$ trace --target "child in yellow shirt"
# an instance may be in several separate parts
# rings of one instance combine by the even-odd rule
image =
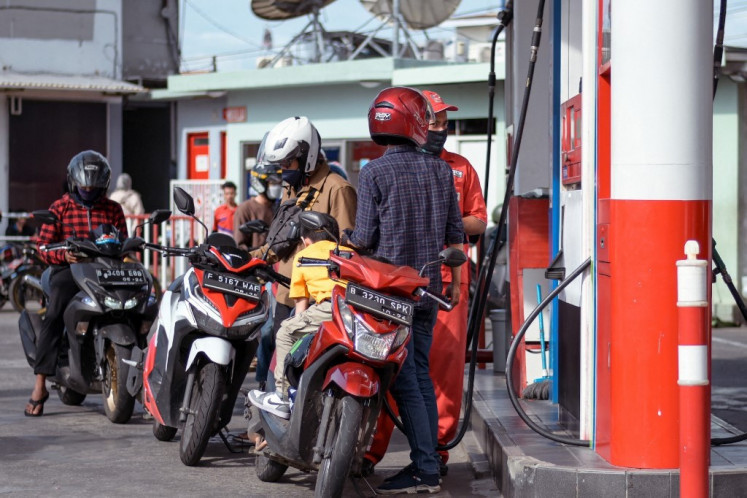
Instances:
[[[271,393],[254,390],[249,393],[249,400],[259,408],[286,419],[290,417],[290,406],[284,395],[287,385],[284,373],[286,355],[290,352],[294,343],[306,335],[317,331],[322,322],[332,320],[332,305],[331,301],[332,291],[335,286],[344,284],[331,279],[327,268],[323,266],[298,266],[299,258],[303,257],[326,260],[337,245],[331,234],[339,234],[338,222],[332,217],[323,213],[325,230],[310,230],[301,225],[301,237],[305,248],[296,254],[293,265],[289,295],[295,302],[295,314],[283,322],[276,335],[276,366],[274,372],[276,391]],[[341,246],[340,250],[352,251],[351,249]]]

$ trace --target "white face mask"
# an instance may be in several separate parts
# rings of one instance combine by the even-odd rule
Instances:
[[[282,197],[283,189],[282,184],[270,184],[267,188],[266,193],[267,197],[272,200],[278,199]]]

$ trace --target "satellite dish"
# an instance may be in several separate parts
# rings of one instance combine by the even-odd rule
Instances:
[[[266,65],[272,67],[288,53],[294,45],[310,38],[314,41],[315,48],[312,62],[320,62],[324,48],[324,37],[325,31],[319,20],[319,11],[335,0],[251,0],[251,8],[254,14],[261,18],[268,20],[284,20],[308,15],[311,19],[301,32],[295,36],[287,46]]]
[[[270,20],[284,20],[311,14],[318,14],[318,11],[336,0],[251,0],[251,8],[255,15],[263,19]]]
[[[399,0],[399,8],[400,14],[410,29],[424,30],[439,25],[453,14],[459,5],[461,0]],[[376,16],[382,18],[391,18],[394,10],[393,5],[393,0],[360,0],[361,4],[370,12]]]

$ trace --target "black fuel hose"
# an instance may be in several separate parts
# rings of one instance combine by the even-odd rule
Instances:
[[[588,446],[591,441],[563,437],[554,434],[544,429],[530,419],[519,403],[518,397],[513,388],[513,375],[512,371],[514,358],[519,345],[522,339],[529,327],[546,306],[550,304],[559,293],[588,268],[591,264],[591,258],[588,258],[554,289],[543,300],[529,315],[515,336],[508,351],[506,367],[505,371],[507,390],[510,400],[518,415],[529,427],[540,435],[559,443],[577,446]]]
[[[506,228],[508,207],[513,185],[533,81],[533,76],[541,38],[545,0],[539,0],[535,26],[533,30],[530,48],[530,57],[527,72],[526,84],[512,149],[509,173],[507,180],[503,203],[496,236],[491,240],[489,248],[484,257],[479,274],[475,293],[469,310],[468,333],[468,344],[471,344],[471,354],[468,378],[467,395],[464,408],[464,418],[455,437],[450,443],[436,447],[440,452],[454,448],[461,441],[465,434],[470,421],[479,335],[478,331],[483,323],[489,288],[489,282],[495,267],[497,256],[505,243]],[[488,131],[492,125],[488,122]],[[507,21],[512,20],[512,14]],[[498,36],[493,36],[496,41]]]

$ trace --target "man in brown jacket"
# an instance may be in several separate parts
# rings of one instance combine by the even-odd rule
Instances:
[[[305,209],[328,214],[335,218],[341,231],[354,227],[357,204],[357,196],[354,187],[339,175],[333,174],[320,152],[321,142],[318,131],[306,117],[291,117],[279,123],[265,136],[257,158],[258,163],[276,164],[281,168],[285,191],[282,198],[283,203],[296,198],[296,204],[305,203]],[[290,278],[292,271],[293,256],[304,246],[299,238],[293,249],[280,260],[267,244],[252,253],[256,256],[268,253],[268,262],[278,262],[278,272]],[[290,299],[288,289],[279,285],[276,296],[277,306],[275,311],[273,331],[277,331],[282,321],[289,317],[294,301]]]

